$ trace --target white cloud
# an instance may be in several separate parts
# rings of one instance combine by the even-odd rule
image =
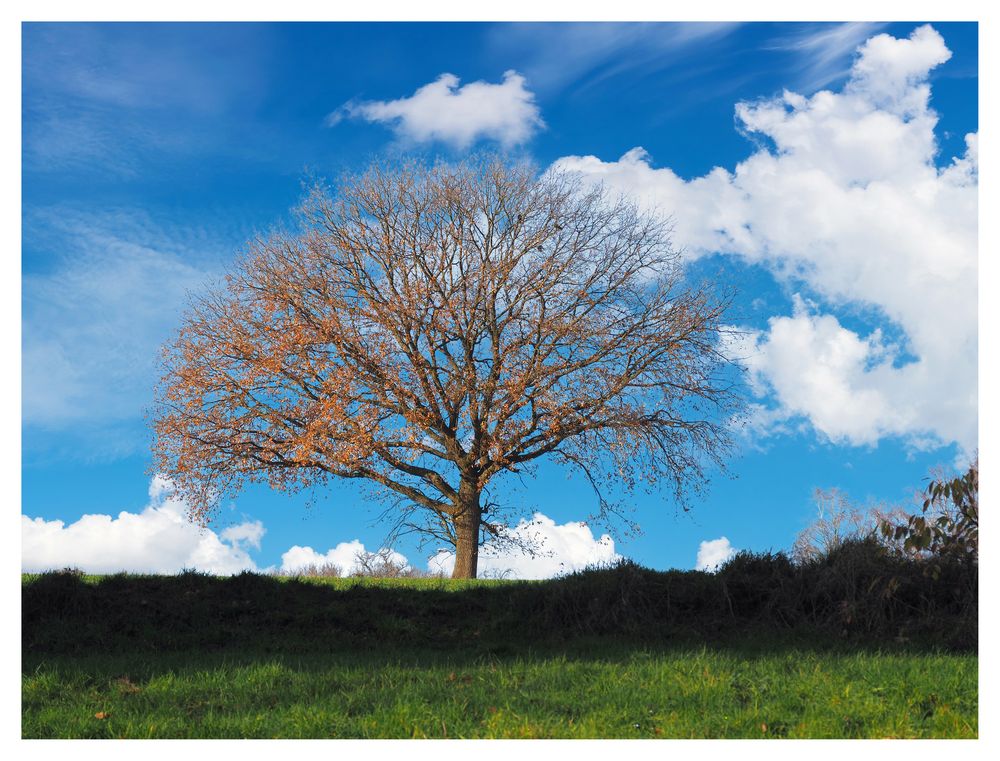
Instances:
[[[150,504],[140,513],[120,512],[117,517],[101,514],[85,515],[67,526],[63,521],[21,516],[22,534],[22,572],[33,572],[73,567],[92,573],[111,573],[122,571],[141,573],[175,573],[188,568],[216,574],[231,574],[246,570],[257,570],[244,545],[258,548],[265,529],[259,521],[248,522],[225,529],[220,536],[211,530],[200,528],[187,519],[187,506],[180,500],[171,496],[173,488],[163,476],[155,476],[150,484]]]
[[[924,449],[942,441],[959,441],[969,452],[976,439],[975,417],[968,414],[968,406],[976,407],[976,397],[966,398],[946,386],[951,374],[936,372],[928,361],[913,362],[896,367],[892,364],[899,348],[887,343],[878,329],[863,337],[841,325],[835,316],[814,314],[797,295],[793,315],[770,318],[768,332],[748,337],[753,349],[742,352],[752,380],[759,390],[769,386],[781,402],[780,408],[760,409],[757,423],[766,419],[768,428],[798,416],[808,417],[815,429],[831,441],[860,445],[875,445],[882,436],[907,435],[912,446]],[[975,353],[970,356],[955,355],[953,361],[967,364],[956,369],[975,377]],[[921,430],[934,434],[930,439],[921,438]]]
[[[525,142],[544,124],[532,92],[527,89],[524,77],[512,70],[504,73],[503,81],[498,84],[478,81],[459,86],[459,78],[449,73],[442,74],[437,80],[417,89],[412,96],[390,101],[351,101],[329,115],[326,122],[332,126],[347,116],[390,125],[401,138],[417,142],[441,141],[462,149],[481,139],[495,140],[507,148]]]
[[[770,268],[776,276],[810,294],[827,313],[798,306],[792,316],[773,316],[767,333],[748,341],[748,363],[761,390],[773,390],[776,405],[763,409],[766,421],[779,425],[800,415],[833,441],[872,444],[887,435],[902,436],[917,447],[956,442],[968,451],[976,447],[978,427],[977,339],[978,136],[968,134],[966,152],[942,169],[935,166],[937,114],[930,107],[929,71],[951,56],[939,34],[925,25],[904,40],[878,34],[861,46],[842,92],[821,91],[809,98],[787,91],[780,97],[736,105],[739,128],[762,144],[732,171],[720,168],[688,181],[666,168],[654,168],[645,150],[635,148],[613,163],[575,155],[558,160],[554,166],[579,172],[675,217],[675,241],[693,257],[718,250]],[[855,331],[829,312],[847,307],[885,325],[886,330]],[[883,338],[899,329],[903,334],[897,346]]]
[[[360,556],[370,558],[378,556],[395,566],[409,567],[409,562],[405,556],[391,549],[382,548],[376,553],[369,552],[360,540],[356,539],[349,542],[341,542],[325,553],[320,553],[308,546],[294,546],[282,554],[281,573],[295,573],[311,566],[320,567],[331,565],[340,569],[342,576],[349,576],[361,570]]]
[[[650,23],[640,22],[605,23],[573,22],[539,23],[531,22],[497,25],[487,35],[488,45],[498,60],[518,60],[534,86],[543,89],[563,88],[572,83],[578,83],[574,90],[577,95],[582,87],[615,77],[633,76],[637,73],[674,67],[687,56],[692,48],[709,45],[723,39],[739,27],[740,23],[720,22]]]
[[[619,560],[621,556],[615,552],[614,542],[608,534],[596,538],[585,522],[569,522],[557,525],[552,519],[536,511],[531,521],[522,518],[516,526],[508,529],[509,539],[514,541],[498,545],[494,542],[487,542],[479,549],[479,576],[497,575],[520,579],[542,579],[582,569],[589,565],[604,564]],[[454,552],[441,551],[429,561],[428,567],[432,572],[450,575],[454,567]],[[517,548],[517,543],[534,547],[534,554],[527,553]]]
[[[736,550],[731,545],[729,540],[724,536],[717,539],[702,541],[699,546],[696,561],[695,570],[714,572],[735,554]]]
[[[160,501],[174,489],[173,485],[170,479],[161,473],[156,473],[151,480],[148,492],[149,496],[152,501]]]
[[[928,71],[950,59],[951,55],[939,33],[927,24],[913,31],[908,41],[897,39],[885,33],[869,38],[859,49],[859,56],[853,68],[848,90],[877,105],[894,113],[920,113],[926,111],[930,90],[927,80]]]
[[[220,534],[222,541],[227,543],[234,547],[239,547],[245,549],[249,547],[259,550],[261,545],[261,540],[265,532],[262,522],[258,520],[243,523],[225,528]]]

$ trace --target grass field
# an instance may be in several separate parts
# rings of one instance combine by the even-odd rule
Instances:
[[[192,574],[178,577],[25,577],[23,586],[22,735],[26,738],[272,738],[520,738],[665,738],[978,737],[978,661],[974,650],[875,636],[831,636],[814,627],[777,628],[759,615],[713,607],[710,591],[721,579],[703,574],[673,575],[622,569],[550,582],[451,582],[447,580],[281,580],[251,576],[220,579]],[[697,619],[676,615],[701,599]]]
[[[286,657],[239,654],[148,657],[96,654],[82,658],[31,659],[24,664],[22,735],[26,737],[99,738],[445,738],[664,738],[977,737],[977,664],[974,655],[844,654],[793,651],[753,656],[722,650],[570,649],[502,658],[414,651],[382,656],[359,653]]]

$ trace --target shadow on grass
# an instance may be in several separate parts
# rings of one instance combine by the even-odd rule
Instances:
[[[794,649],[835,650],[975,651],[977,643],[977,568],[948,568],[935,580],[913,563],[857,551],[810,566],[792,566],[783,555],[742,555],[717,573],[648,570],[629,562],[542,582],[453,582],[449,580],[323,580],[285,579],[249,573],[223,578],[190,572],[174,576],[115,575],[88,579],[68,571],[26,577],[22,585],[22,650],[24,657],[94,653],[241,652],[293,654],[356,652],[440,651],[452,657],[514,656],[530,647],[550,651],[576,644],[606,641],[614,650],[709,646],[734,649],[746,655]]]

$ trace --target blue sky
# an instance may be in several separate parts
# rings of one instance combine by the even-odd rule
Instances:
[[[290,24],[25,24],[22,31],[22,514],[25,568],[68,558],[80,566],[170,569],[195,564],[212,569],[279,566],[293,546],[340,560],[357,542],[377,550],[388,528],[352,484],[309,498],[254,489],[229,499],[211,531],[200,534],[176,521],[183,508],[150,472],[148,423],[158,346],[178,327],[187,297],[223,273],[252,234],[288,220],[307,176],[335,177],[382,155],[458,158],[471,150],[500,147],[545,167],[556,164],[673,214],[692,277],[720,278],[741,290],[730,318],[747,336],[733,351],[746,362],[752,414],[727,474],[717,474],[685,514],[664,493],[633,498],[641,536],[615,536],[614,551],[656,568],[693,568],[700,544],[725,537],[733,549],[785,549],[815,515],[814,489],[840,488],[859,504],[907,504],[932,467],[958,463],[977,447],[977,220],[978,30],[974,23],[895,24]],[[543,463],[536,478],[510,491],[509,500],[526,519],[538,512],[558,557],[539,566],[506,559],[519,573],[542,574],[608,555],[600,527],[577,527],[596,507],[586,485]],[[393,547],[422,568],[433,549],[404,542]]]

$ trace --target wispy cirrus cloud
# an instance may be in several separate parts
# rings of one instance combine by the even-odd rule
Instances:
[[[461,85],[458,76],[445,72],[434,81],[417,89],[411,96],[388,101],[349,101],[327,116],[326,123],[331,127],[346,119],[356,119],[388,125],[402,140],[418,143],[442,142],[463,150],[478,140],[493,140],[506,147],[522,144],[531,138],[535,132],[545,126],[533,94],[527,87],[525,77],[512,70],[507,70],[501,83],[477,81]]]
[[[171,334],[191,292],[217,277],[231,251],[213,232],[156,221],[146,212],[124,209],[87,212],[69,207],[51,207],[30,211],[25,218],[25,236],[34,250],[47,252],[52,266],[22,275],[22,423],[31,429],[56,433],[65,446],[71,439],[78,454],[96,455],[103,448],[110,457],[120,455],[140,445],[146,434],[139,426],[151,401],[159,347]]]
[[[28,23],[24,25],[23,108],[23,152],[25,172],[48,172],[85,169],[90,174],[135,178],[154,161],[211,147],[214,151],[234,149],[231,143],[214,140],[205,124],[217,129],[223,118],[236,113],[246,118],[263,95],[271,47],[266,26],[246,24],[226,24],[224,31],[214,24],[171,24]]]
[[[795,80],[787,84],[797,90],[810,93],[850,74],[853,58],[859,46],[887,25],[883,23],[865,22],[807,24],[792,33],[775,39],[764,47],[773,50],[796,53],[799,65]]]
[[[693,46],[716,42],[735,31],[741,24],[714,22],[676,23],[612,23],[567,22],[563,23],[521,23],[497,25],[492,29],[489,39],[490,50],[496,57],[522,61],[523,70],[535,87],[544,91],[561,89],[573,85],[577,87],[588,86],[615,76],[646,70],[660,70],[672,66]]]

